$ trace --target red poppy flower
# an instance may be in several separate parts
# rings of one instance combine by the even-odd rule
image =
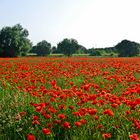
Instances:
[[[114,116],[114,113],[111,111],[113,110],[107,109],[103,111],[103,114],[107,114],[109,116]]]
[[[103,133],[102,136],[105,140],[107,138],[108,140],[111,136],[111,134],[110,133]]]
[[[51,134],[51,133],[50,129],[46,128],[43,128],[42,131],[43,134],[47,135]]]
[[[28,134],[27,136],[27,140],[35,140],[35,136],[31,134]]]
[[[22,117],[26,115],[26,112],[21,112],[18,114]]]
[[[65,128],[70,128],[70,123],[68,122],[64,122],[62,126]]]
[[[58,114],[58,118],[64,120],[66,117],[64,114]]]
[[[129,136],[130,140],[139,140],[139,138],[137,134],[132,134]]]
[[[86,124],[87,121],[85,119],[81,119],[80,121],[82,124]]]
[[[81,126],[82,123],[80,122],[74,122],[74,123],[77,127]]]
[[[34,120],[32,123],[34,126],[35,124],[38,125],[41,123],[37,120]]]
[[[38,116],[33,116],[32,119],[34,120],[38,120]]]
[[[74,108],[73,106],[69,106],[69,107],[72,111]]]

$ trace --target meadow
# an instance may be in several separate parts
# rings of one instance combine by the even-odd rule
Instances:
[[[73,57],[69,58],[37,57],[30,57],[26,58],[1,58],[0,61],[0,140],[102,140],[106,139],[115,140],[139,140],[140,134],[140,58],[111,58]]]

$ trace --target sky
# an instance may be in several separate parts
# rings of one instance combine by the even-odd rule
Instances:
[[[40,41],[45,40],[49,42],[54,46],[55,46],[61,41],[65,38],[73,38],[77,40],[79,44],[83,45],[87,48],[93,48],[91,47],[97,48],[112,47],[122,40],[126,39],[140,43],[140,0],[0,0],[0,29],[6,26],[12,26],[19,23],[25,28],[29,31],[29,38],[33,43],[34,45]]]

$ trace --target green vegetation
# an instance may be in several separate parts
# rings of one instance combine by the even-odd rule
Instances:
[[[25,58],[1,58],[0,61],[0,85],[1,92],[0,97],[0,140],[108,140],[138,140],[140,135],[139,126],[140,128],[140,109],[139,111],[140,100],[139,96],[140,92],[140,85],[139,81],[140,75],[140,58],[97,58],[83,57],[78,59],[75,57],[66,58],[36,57],[32,57],[28,58],[24,57]],[[131,139],[136,138],[138,139]]]
[[[12,27],[5,27],[0,30],[0,57],[10,57],[25,56],[31,48],[32,45],[29,39],[27,38],[29,34],[27,30],[23,28],[20,24],[18,24]]]
[[[138,44],[138,43],[127,40],[123,40],[122,42],[118,43],[115,47],[117,51],[118,52],[120,57],[128,57],[137,56],[139,54],[140,50],[140,44]]]
[[[58,43],[57,47],[57,51],[60,53],[62,53],[67,56],[72,56],[72,54],[76,52],[80,47],[80,46],[77,41],[78,40],[72,39],[66,39],[68,38],[65,39],[59,43]]]
[[[37,45],[32,48],[32,52],[37,54],[39,56],[45,56],[50,54],[51,50],[51,44],[44,40],[38,43],[37,44]]]
[[[91,49],[91,51],[90,55],[93,56],[118,56],[118,53],[115,47],[109,47],[107,48],[99,48]]]
[[[90,56],[103,57],[127,57],[140,56],[140,44],[138,43],[127,40],[123,40],[115,46],[114,47],[98,48],[92,48],[88,49],[85,47],[77,43],[79,42],[75,39],[70,39],[66,38],[64,39],[55,46],[51,47],[51,43],[49,43],[45,40],[42,41],[37,43],[35,46],[32,46],[32,44],[28,38],[27,38],[29,34],[28,32],[29,31],[25,29],[19,24],[16,25],[12,27],[5,27],[0,30],[0,57],[7,57],[28,56],[54,56],[62,56],[64,55],[70,57],[70,56],[74,56],[76,55],[73,54],[77,54],[76,56],[85,56],[85,54]]]

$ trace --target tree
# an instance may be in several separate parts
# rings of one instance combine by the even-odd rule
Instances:
[[[57,51],[60,53],[62,53],[67,56],[70,56],[78,50],[80,46],[77,41],[78,40],[73,39],[69,39],[65,38],[64,40],[57,44]]]
[[[39,56],[45,56],[49,54],[50,54],[51,50],[51,44],[44,40],[42,41],[36,44],[38,45],[34,46],[36,48],[33,48],[35,53]]]
[[[32,44],[28,38],[27,38],[29,34],[27,30],[23,28],[20,24],[18,24],[12,27],[5,27],[0,30],[0,56],[3,57],[16,57],[20,55],[26,55],[28,51],[29,51],[32,45]]]
[[[29,53],[36,53],[36,46],[33,46],[30,51]]]
[[[89,55],[92,56],[101,56],[102,55],[100,51],[100,50],[97,49],[97,50],[93,48],[92,48],[87,51],[89,51]]]
[[[57,49],[54,45],[51,50],[52,54],[53,54],[57,53]]]
[[[79,45],[79,47],[77,51],[76,52],[76,53],[81,54],[86,54],[87,52],[87,51],[86,47],[85,47],[81,45]]]
[[[124,40],[122,41],[115,46],[116,49],[119,54],[119,57],[128,57],[137,56],[139,53],[140,44],[138,44],[138,43],[127,40]]]

